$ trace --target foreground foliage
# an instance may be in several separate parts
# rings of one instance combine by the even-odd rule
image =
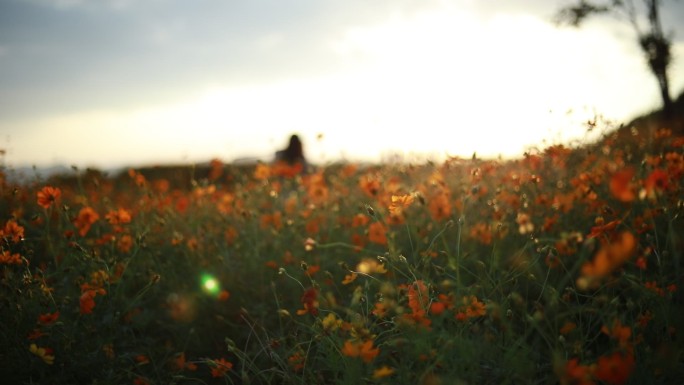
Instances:
[[[284,165],[229,166],[215,160],[208,169],[184,168],[166,176],[155,170],[131,170],[121,177],[74,170],[74,176],[16,184],[3,177],[0,186],[0,293],[0,371],[4,382],[20,384],[189,384],[193,383],[314,384],[404,383],[409,384],[581,384],[674,383],[684,378],[682,279],[682,185],[684,173],[684,139],[664,129],[651,136],[635,134],[629,146],[615,146],[610,136],[597,148],[548,147],[511,161],[449,159],[442,164],[365,166],[351,164],[322,167],[304,176]]]

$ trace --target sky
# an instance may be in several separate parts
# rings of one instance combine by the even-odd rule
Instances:
[[[9,167],[61,165],[102,168],[205,162],[214,158],[224,161],[271,160],[275,151],[285,146],[290,134],[299,133],[310,161],[321,165],[339,161],[438,160],[448,156],[515,157],[536,146],[590,139],[583,122],[597,115],[619,123],[660,106],[657,83],[649,71],[630,25],[613,17],[595,17],[580,28],[556,26],[553,15],[570,0],[91,0],[0,0],[0,149],[4,150],[1,163]],[[684,1],[663,0],[663,25],[673,38],[672,93],[675,98],[684,88],[684,29],[676,20],[684,20]]]

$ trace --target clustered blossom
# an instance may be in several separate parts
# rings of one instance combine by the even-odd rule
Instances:
[[[632,328],[622,325],[619,320],[616,320],[611,329],[604,325],[601,330],[618,344],[617,348],[614,352],[602,355],[597,359],[595,363],[587,365],[580,364],[580,360],[576,358],[569,359],[560,374],[562,384],[571,384],[594,385],[602,384],[621,385],[626,384],[634,369],[635,364],[634,347],[631,339],[632,335]]]

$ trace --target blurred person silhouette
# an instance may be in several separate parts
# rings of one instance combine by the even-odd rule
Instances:
[[[294,176],[295,174],[304,173],[304,174],[308,172],[308,164],[303,149],[303,145],[298,135],[294,134],[290,136],[288,146],[284,149],[280,150],[275,153],[275,166],[284,174]]]

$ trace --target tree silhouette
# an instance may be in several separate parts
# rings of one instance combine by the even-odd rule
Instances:
[[[645,55],[651,71],[657,79],[663,104],[663,112],[666,117],[671,117],[673,105],[670,95],[667,71],[671,61],[671,39],[664,35],[660,17],[661,0],[641,0],[641,6],[635,4],[635,0],[611,0],[597,1],[577,0],[575,4],[562,8],[556,15],[556,21],[560,24],[568,24],[578,28],[584,20],[593,15],[604,14],[614,14],[626,19],[631,24],[635,31],[641,48]],[[642,28],[644,16],[648,24],[648,28]]]

